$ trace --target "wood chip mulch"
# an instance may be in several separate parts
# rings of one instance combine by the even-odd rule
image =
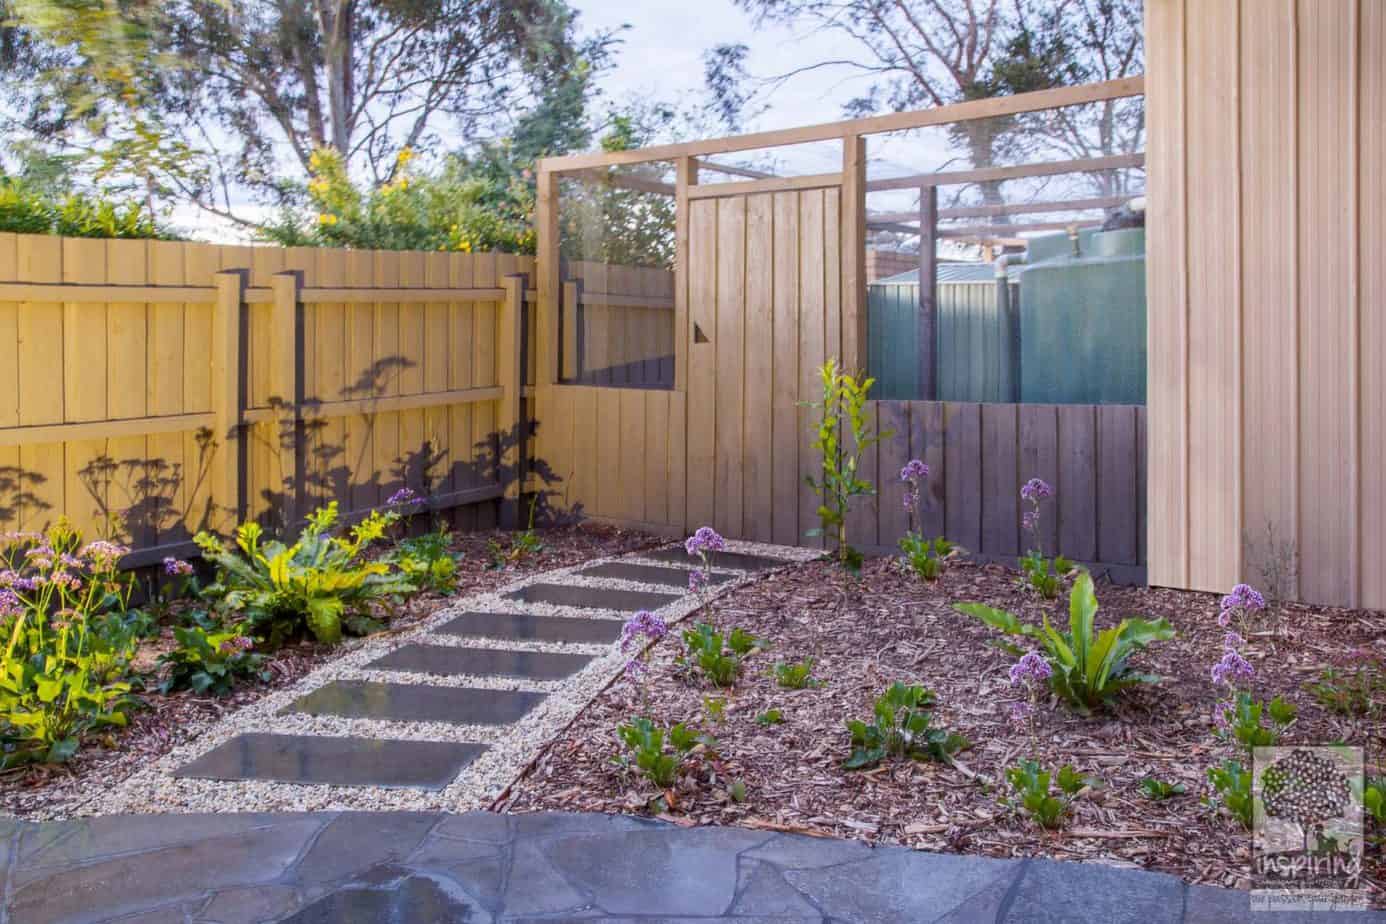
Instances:
[[[87,799],[95,787],[108,788],[178,746],[194,738],[222,716],[295,682],[340,653],[340,649],[308,642],[283,647],[266,664],[273,676],[269,682],[238,686],[231,695],[219,698],[179,691],[166,695],[157,692],[158,676],[147,678],[148,690],[137,693],[140,706],[127,712],[128,727],[89,739],[73,758],[62,766],[28,766],[0,774],[0,813],[23,818],[44,818]],[[454,535],[454,551],[460,553],[456,589],[452,594],[418,593],[389,618],[388,634],[407,631],[456,599],[498,588],[528,574],[573,565],[599,557],[625,554],[658,546],[666,541],[649,535],[596,524],[580,524],[538,530],[544,547],[539,553],[497,570],[492,564],[487,543],[496,542],[504,550],[511,548],[513,534],[498,530]],[[152,670],[159,654],[174,647],[171,627],[165,624],[159,637],[142,644],[135,663],[142,671]]]
[[[618,680],[543,752],[497,807],[514,811],[560,809],[645,814],[659,792],[614,764],[617,725],[643,713],[667,725],[681,720],[716,735],[717,753],[701,756],[667,798],[666,818],[682,824],[731,824],[997,857],[1039,856],[1165,871],[1197,883],[1247,888],[1251,838],[1235,821],[1205,803],[1207,767],[1235,753],[1212,734],[1212,708],[1218,697],[1208,673],[1220,656],[1224,629],[1217,625],[1217,597],[1208,594],[1098,584],[1099,628],[1128,615],[1165,616],[1179,634],[1137,656],[1136,666],[1166,678],[1158,687],[1129,691],[1116,709],[1084,717],[1052,701],[1040,709],[1038,754],[1031,754],[1028,736],[1014,726],[1009,707],[1020,697],[1007,678],[1013,658],[987,644],[994,632],[951,608],[953,601],[980,600],[1038,622],[1043,609],[1067,627],[1067,599],[1044,604],[1018,587],[1016,572],[994,565],[956,564],[932,587],[904,573],[891,558],[868,561],[859,587],[845,607],[833,565],[819,561],[756,580],[688,619],[751,632],[772,642],[771,650],[751,656],[734,690],[718,691],[691,681],[673,662],[684,646],[674,634],[654,648],[647,681],[648,711],[635,685]],[[1359,648],[1386,660],[1386,614],[1302,606],[1286,607],[1284,635],[1255,635],[1243,651],[1256,668],[1255,694],[1268,699],[1279,693],[1299,705],[1299,717],[1282,744],[1343,742],[1367,746],[1368,774],[1382,773],[1386,720],[1347,718],[1322,710],[1304,688],[1323,667]],[[931,687],[938,694],[937,722],[971,739],[957,766],[901,761],[858,773],[840,768],[850,749],[844,719],[869,717],[874,697],[895,680]],[[1065,829],[1047,833],[1000,804],[1006,767],[1031,756],[1053,769],[1067,762],[1103,783],[1079,797]],[[825,685],[797,691],[778,688],[769,670],[775,661],[816,657],[814,673]],[[1376,904],[1386,904],[1382,848],[1368,846],[1367,877]],[[1185,785],[1188,794],[1163,801],[1146,799],[1138,784],[1147,776]],[[721,724],[712,724],[703,703],[710,694],[728,700]],[[770,708],[782,710],[783,724],[763,726],[755,718]],[[746,801],[733,802],[728,791],[734,781],[745,783]]]

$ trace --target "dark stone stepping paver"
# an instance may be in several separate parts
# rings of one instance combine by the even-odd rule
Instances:
[[[259,780],[328,785],[364,785],[394,788],[442,789],[454,779],[458,772],[487,749],[481,744],[251,733],[240,735],[179,769],[174,775],[179,777],[230,780]]]
[[[590,567],[577,573],[584,577],[618,579],[687,589],[689,577],[693,572],[689,570],[626,562],[613,562]],[[711,583],[719,584],[733,579],[733,575],[713,573],[711,577]]]
[[[711,560],[713,568],[727,568],[748,571],[758,571],[793,564],[789,561],[746,553],[728,551],[713,554]],[[648,553],[641,553],[641,557],[658,561],[692,564],[698,563],[699,559],[688,555],[683,546],[672,546]]]
[[[513,613],[470,612],[462,614],[433,631],[438,634],[502,639],[589,644],[605,644],[617,640],[622,630],[622,622],[612,619],[561,617]]]
[[[283,711],[389,721],[490,725],[511,723],[520,719],[544,699],[546,694],[534,692],[355,681],[334,681],[298,699]]]
[[[529,585],[507,594],[506,597],[524,602],[583,608],[598,608],[626,612],[655,609],[678,601],[681,596],[654,592],[540,583]]]
[[[281,924],[351,924],[355,922],[381,922],[385,924],[412,922],[436,922],[440,924],[453,924],[486,919],[486,911],[460,889],[447,890],[444,881],[420,876],[407,875],[395,881],[367,888],[347,887],[331,893],[291,916],[282,920]]]
[[[593,660],[592,656],[560,653],[471,648],[442,645],[410,644],[397,649],[366,665],[370,669],[414,672],[441,675],[504,676],[543,681],[562,679],[576,673]]]

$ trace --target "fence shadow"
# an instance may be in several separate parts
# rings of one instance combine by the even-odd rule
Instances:
[[[519,499],[514,487],[527,471],[533,477],[535,523],[568,522],[574,515],[553,505],[559,476],[532,452],[538,423],[528,419],[505,431],[495,430],[452,447],[447,434],[430,432],[377,462],[375,455],[383,427],[398,430],[402,411],[379,411],[375,403],[390,397],[401,374],[417,364],[402,356],[379,359],[338,392],[334,399],[365,402],[359,411],[345,416],[324,416],[325,400],[271,397],[261,405],[269,414],[219,436],[209,429],[197,431],[187,458],[180,460],[154,456],[119,456],[103,452],[76,471],[77,497],[72,486],[50,485],[48,476],[16,466],[0,466],[0,529],[40,529],[65,513],[88,530],[138,549],[187,543],[200,529],[227,533],[239,518],[210,495],[213,460],[230,445],[239,454],[238,469],[253,492],[242,491],[253,512],[244,514],[275,536],[292,537],[310,511],[335,499],[347,518],[383,506],[398,489],[408,487],[422,499],[415,528],[423,529],[469,504],[501,504],[497,518],[504,526],[526,523],[530,500]],[[501,496],[510,496],[508,521]]]

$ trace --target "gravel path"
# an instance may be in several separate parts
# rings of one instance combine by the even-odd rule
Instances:
[[[177,748],[108,791],[94,792],[89,799],[52,816],[75,815],[273,811],[374,810],[464,811],[488,805],[515,780],[544,743],[560,732],[625,666],[618,642],[600,645],[489,638],[467,638],[436,631],[465,612],[506,613],[622,621],[630,614],[611,610],[522,602],[508,596],[519,588],[539,584],[656,592],[676,597],[655,611],[670,624],[682,620],[709,600],[749,581],[753,573],[716,566],[736,577],[696,597],[664,586],[582,576],[575,573],[605,561],[645,562],[667,568],[692,568],[653,560],[639,554],[602,559],[527,576],[495,591],[458,599],[406,633],[365,639],[296,683],[231,714],[198,738]],[[370,786],[312,785],[271,780],[194,779],[175,776],[177,770],[242,735],[263,733],[481,744],[487,748],[440,790]],[[442,688],[543,693],[546,697],[515,723],[498,725],[369,718],[287,711],[302,697],[335,682],[363,681]],[[510,676],[439,675],[372,668],[367,665],[390,652],[413,643],[462,648],[578,654],[592,657],[582,669],[560,680],[536,680]],[[814,551],[737,542],[728,548],[793,564],[817,557]]]

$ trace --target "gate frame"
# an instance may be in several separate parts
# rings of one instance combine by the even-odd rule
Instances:
[[[561,289],[559,258],[558,180],[561,175],[617,166],[666,161],[676,164],[676,181],[672,188],[656,189],[676,196],[675,335],[675,391],[686,392],[687,320],[687,203],[693,197],[800,188],[799,184],[822,185],[828,175],[841,182],[845,209],[842,271],[844,334],[842,365],[863,370],[867,363],[866,291],[865,270],[866,196],[868,190],[936,186],[939,173],[867,182],[866,135],[1004,116],[1145,95],[1143,75],[1109,81],[966,102],[928,109],[622,151],[579,154],[541,159],[538,164],[535,222],[538,302],[536,387],[560,385],[559,324]],[[722,170],[698,159],[704,156],[838,139],[843,142],[842,174],[764,178],[723,184],[725,193],[698,183],[699,170]],[[964,182],[970,172],[991,179],[1028,175],[1029,165],[948,173],[949,182]],[[1109,166],[1132,166],[1139,162],[1139,155],[1115,155],[1065,169],[1099,169]]]

